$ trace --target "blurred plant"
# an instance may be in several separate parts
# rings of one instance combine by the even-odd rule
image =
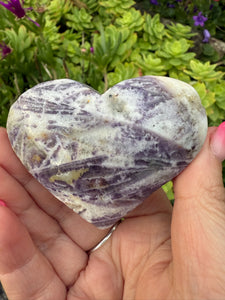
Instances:
[[[68,20],[66,24],[68,28],[71,28],[78,32],[81,31],[88,31],[92,29],[93,27],[92,21],[92,17],[85,8],[82,7],[80,10],[78,7],[74,7],[70,10],[72,11],[66,15],[67,20]]]
[[[196,33],[193,33],[191,27],[186,25],[183,25],[179,23],[168,23],[167,26],[168,29],[167,32],[168,37],[175,39],[185,38],[192,47],[194,43],[193,42],[191,39],[192,37],[196,36]]]
[[[11,51],[11,48],[6,45],[6,43],[2,42],[0,44],[0,48],[1,58],[4,59],[7,55],[11,53],[12,49]]]
[[[120,15],[124,14],[127,10],[131,8],[131,6],[135,4],[135,1],[131,0],[122,0],[124,1],[118,0],[100,0],[99,2],[100,6],[100,10],[102,8],[107,14]]]
[[[206,29],[203,30],[204,40],[203,38],[202,42],[207,43],[208,43],[211,36],[209,31]]]
[[[195,55],[195,53],[189,52],[188,51],[189,47],[190,49],[190,43],[185,39],[183,38],[179,40],[172,39],[174,40],[169,40],[165,41],[160,50],[157,51],[158,56],[164,58],[164,63],[167,70],[171,69],[173,67],[180,68],[186,65],[186,63],[190,61]]]
[[[144,25],[143,30],[144,28],[143,40],[145,43],[145,48],[154,51],[152,50],[156,50],[160,48],[163,42],[163,39],[166,33],[165,26],[160,22],[160,18],[159,14],[157,14],[153,17],[150,16],[152,15],[146,14],[144,16]]]
[[[144,1],[137,0],[140,5],[152,15],[159,13],[161,17],[174,20],[172,22],[176,22],[191,26],[193,32],[199,33],[202,38],[201,43],[210,43],[211,36],[218,39],[224,40],[225,24],[225,0],[216,1],[206,0],[194,0],[190,1],[184,0],[160,0],[156,1],[152,0],[142,0]],[[218,55],[216,56],[211,45],[206,46],[202,45],[198,50],[198,56],[201,59],[213,59],[214,61],[218,60]],[[200,43],[197,39],[198,44]]]
[[[154,5],[159,5],[159,2],[156,0],[150,0],[150,3]]]
[[[208,18],[203,16],[201,11],[200,13],[199,11],[198,15],[194,16],[193,17],[194,22],[195,20],[194,24],[195,26],[199,26],[204,27],[205,23],[208,19]]]
[[[166,193],[168,198],[172,203],[173,205],[174,199],[174,194],[173,187],[173,183],[174,182],[170,181],[164,185],[163,188],[164,192]]]
[[[11,12],[18,18],[22,18],[26,16],[26,11],[34,9],[31,7],[27,8],[23,8],[21,4],[20,0],[6,0],[6,3],[1,1],[0,0],[0,5],[1,5],[7,9]],[[40,26],[37,22],[33,20],[29,17],[27,17],[28,19],[38,26]],[[23,2],[24,4],[24,1]]]
[[[19,18],[21,18],[25,16],[25,11],[21,5],[20,0],[9,0],[5,2],[0,1],[0,4],[17,16]]]

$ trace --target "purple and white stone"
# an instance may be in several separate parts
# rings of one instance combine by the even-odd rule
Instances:
[[[101,228],[105,228],[110,226],[137,206],[148,196],[162,185],[176,176],[192,161],[203,145],[207,131],[207,118],[199,97],[196,91],[189,84],[167,77],[145,76],[123,81],[111,88],[105,93],[101,95],[91,88],[74,80],[62,79],[41,83],[22,94],[10,109],[7,125],[8,136],[15,152],[29,172],[46,188],[57,198],[68,206],[86,220]]]

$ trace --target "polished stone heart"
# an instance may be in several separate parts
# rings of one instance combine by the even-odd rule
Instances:
[[[88,221],[101,228],[109,227],[131,210],[141,203],[148,196],[166,182],[178,175],[194,158],[202,146],[206,136],[207,128],[207,118],[199,97],[196,91],[189,85],[180,81],[166,77],[146,76],[123,81],[111,88],[101,96],[90,87],[72,80],[66,79],[57,80],[41,83],[22,94],[10,109],[7,125],[8,136],[15,152],[25,166],[34,177],[56,197]]]

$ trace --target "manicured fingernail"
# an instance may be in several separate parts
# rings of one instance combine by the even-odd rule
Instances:
[[[5,206],[6,208],[6,205],[4,201],[0,200],[0,206]]]
[[[212,151],[216,157],[222,161],[225,160],[225,122],[224,122],[220,124],[213,136],[211,142],[211,147]]]

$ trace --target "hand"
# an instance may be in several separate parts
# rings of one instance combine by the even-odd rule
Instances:
[[[175,202],[173,210],[164,192],[160,189],[149,197],[146,201],[127,216],[105,244],[89,256],[85,253],[96,244],[107,234],[108,230],[100,230],[89,224],[56,199],[34,179],[28,174],[11,149],[5,130],[0,130],[0,197],[8,207],[0,206],[0,279],[10,300],[38,299],[49,300],[95,300],[127,300],[204,299],[225,299],[225,194],[221,176],[222,168],[219,158],[225,158],[224,151],[220,148],[220,155],[214,156],[210,144],[215,135],[216,128],[210,128],[204,147],[192,163],[174,180]]]

